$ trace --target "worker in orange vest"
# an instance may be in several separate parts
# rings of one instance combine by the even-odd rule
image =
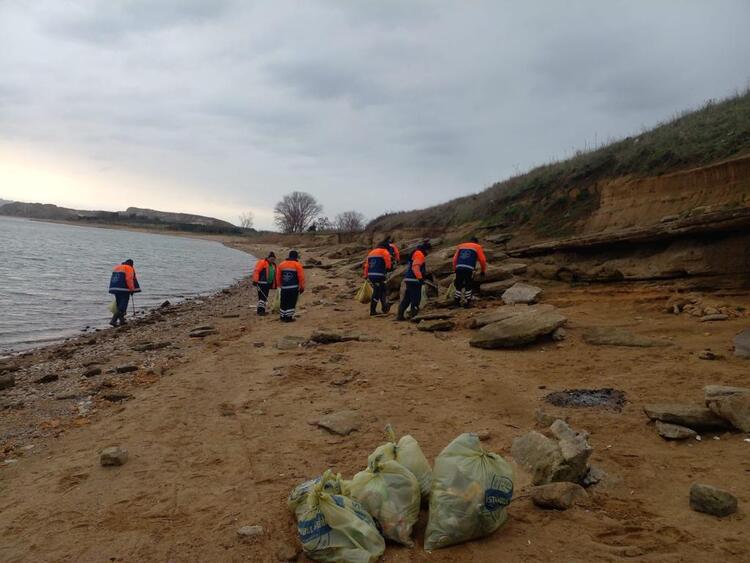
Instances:
[[[404,278],[406,287],[404,296],[399,306],[397,320],[404,321],[407,308],[411,307],[411,317],[413,318],[418,315],[421,302],[422,289],[427,275],[426,266],[426,255],[431,251],[431,245],[429,241],[423,241],[412,254],[408,263]]]
[[[483,249],[476,237],[472,237],[469,242],[458,245],[453,260],[455,276],[454,284],[455,288],[454,303],[457,307],[461,306],[462,296],[465,300],[464,307],[469,308],[472,304],[474,284],[473,276],[478,260],[481,270],[480,275],[484,277],[487,266],[487,260]]]
[[[298,298],[305,291],[305,280],[304,269],[299,260],[299,254],[295,249],[289,252],[288,258],[279,264],[276,273],[276,287],[278,287],[280,292],[280,320],[283,322],[294,322],[295,310]]]
[[[109,289],[109,293],[115,295],[116,305],[116,310],[110,322],[113,327],[126,324],[125,316],[127,312],[130,296],[135,293],[141,291],[134,267],[133,259],[129,259],[114,267],[110,280]]]
[[[258,316],[264,316],[266,312],[269,291],[275,288],[275,280],[276,258],[274,253],[270,252],[266,258],[257,261],[252,278],[253,285],[257,288],[258,293],[257,312]]]
[[[376,248],[369,253],[364,264],[364,276],[370,283],[373,287],[373,292],[370,305],[370,315],[374,317],[377,313],[377,305],[380,301],[383,313],[388,313],[390,307],[387,297],[387,289],[385,281],[387,273],[392,269],[391,255],[388,249],[388,244],[385,240]]]

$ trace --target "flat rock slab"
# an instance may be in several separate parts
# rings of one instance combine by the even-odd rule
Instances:
[[[750,394],[750,388],[719,385],[708,385],[704,387],[705,402],[715,399],[732,395],[739,395]]]
[[[495,296],[500,296],[511,287],[517,283],[517,278],[512,278],[501,281],[494,281],[490,282],[480,279],[479,278],[480,285],[480,291],[481,295],[490,297]]]
[[[189,337],[196,338],[203,338],[212,335],[218,334],[218,330],[211,328],[193,330],[189,333]]]
[[[433,312],[431,313],[421,313],[412,319],[412,321],[418,323],[423,321],[446,320],[452,319],[454,317],[453,313],[447,312]]]
[[[112,446],[104,449],[100,454],[100,464],[103,466],[121,466],[128,460],[128,453],[127,449],[117,446]]]
[[[720,517],[724,517],[736,512],[738,503],[737,498],[728,492],[709,485],[696,483],[691,486],[690,493],[690,506],[693,510],[709,514]]]
[[[518,282],[512,286],[502,294],[502,299],[505,303],[510,305],[519,303],[528,304],[536,303],[541,295],[543,291],[541,288],[527,284],[522,282]]]
[[[309,340],[307,338],[295,336],[283,336],[276,342],[275,347],[280,350],[291,350],[299,348],[306,344]]]
[[[540,337],[551,333],[565,323],[567,319],[555,310],[538,312],[532,310],[523,314],[514,315],[502,320],[483,326],[470,341],[470,346],[488,349],[507,348],[521,346],[532,343]]]
[[[698,435],[696,431],[684,426],[667,423],[659,421],[656,421],[656,428],[659,436],[667,440],[683,440],[695,438]]]
[[[735,356],[742,358],[750,359],[750,328],[746,329],[735,336],[734,341],[734,352]]]
[[[587,330],[583,335],[584,342],[594,345],[603,345],[633,347],[664,347],[671,346],[672,342],[636,335],[624,328],[614,327],[598,327]]]
[[[444,331],[450,331],[454,329],[456,325],[455,321],[449,320],[435,320],[433,321],[425,321],[421,322],[417,325],[417,329],[421,331],[431,332]]]
[[[321,344],[329,344],[343,342],[356,341],[361,339],[360,335],[344,333],[325,329],[318,329],[313,332],[310,338],[311,341]]]
[[[472,318],[469,324],[469,328],[476,329],[497,322],[507,319],[514,316],[539,313],[553,311],[557,311],[554,306],[547,304],[541,304],[531,305],[519,304],[517,305],[506,305],[480,313]]]
[[[708,314],[710,315],[705,315],[700,318],[700,322],[723,321],[728,320],[729,316],[725,314]]]
[[[727,421],[717,415],[709,408],[697,405],[669,404],[650,404],[643,407],[644,413],[652,420],[659,421],[686,427],[696,430],[714,430],[729,429],[730,425]]]
[[[588,495],[583,487],[575,483],[567,482],[558,482],[533,487],[530,492],[532,501],[536,506],[549,509],[566,510],[570,508],[576,503],[584,501],[588,499]]]
[[[349,410],[345,410],[326,415],[317,421],[318,426],[328,431],[342,436],[346,436],[352,432],[359,429],[361,424],[361,417],[357,411]]]

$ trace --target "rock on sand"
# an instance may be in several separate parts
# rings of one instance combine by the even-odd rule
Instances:
[[[690,493],[690,506],[693,510],[709,514],[720,517],[724,517],[736,512],[738,502],[736,497],[730,493],[721,489],[708,485],[696,483],[691,486]]]
[[[551,333],[565,323],[567,319],[555,310],[534,310],[529,308],[504,319],[486,325],[470,340],[470,346],[489,349],[505,348],[530,344],[540,337]]]

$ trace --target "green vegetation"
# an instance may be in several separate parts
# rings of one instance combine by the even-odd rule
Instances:
[[[568,234],[572,232],[576,221],[586,216],[599,206],[596,182],[621,176],[648,177],[713,163],[750,152],[750,91],[719,102],[709,101],[699,110],[684,113],[650,130],[587,152],[579,152],[572,158],[538,167],[526,173],[495,184],[481,193],[459,198],[443,204],[422,210],[386,214],[374,220],[367,226],[371,229],[386,230],[407,227],[453,227],[470,222],[478,222],[485,227],[527,226],[539,234]]]

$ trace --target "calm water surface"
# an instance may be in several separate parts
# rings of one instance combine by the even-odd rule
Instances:
[[[142,292],[135,295],[135,304],[138,309],[158,305],[167,299],[174,303],[186,297],[209,294],[229,285],[250,272],[255,259],[245,253],[225,247],[220,243],[182,237],[48,223],[12,218],[0,217],[0,353],[32,347],[78,334],[85,326],[105,327],[110,317],[108,306],[113,297],[107,293],[112,267],[128,258],[133,258]]]

